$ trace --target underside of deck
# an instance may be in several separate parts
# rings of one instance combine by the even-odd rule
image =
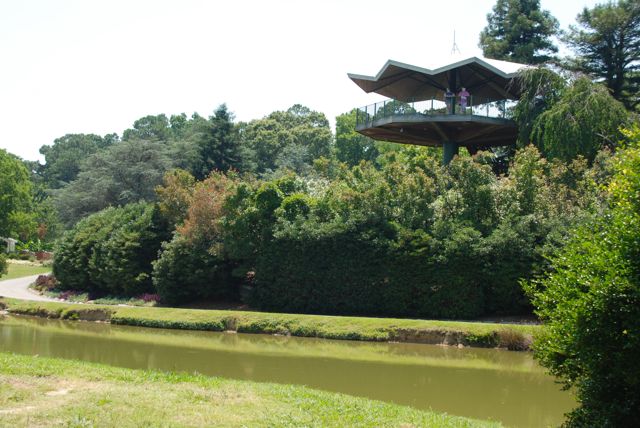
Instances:
[[[446,142],[454,142],[471,150],[495,146],[514,145],[517,137],[517,128],[515,122],[509,119],[467,115],[451,115],[447,114],[427,116],[420,114],[408,115],[404,114],[385,117],[370,122],[357,124],[356,131],[373,139],[408,144],[431,146],[441,146]]]

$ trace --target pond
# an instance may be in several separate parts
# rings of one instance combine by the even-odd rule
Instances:
[[[359,342],[260,335],[154,329],[85,322],[74,322],[25,317],[6,316],[0,318],[0,351],[82,360],[129,368],[192,372],[236,379],[304,385],[313,388],[359,396],[474,418],[498,420],[509,426],[528,427],[557,426],[575,403],[570,393],[563,391],[533,360],[531,354],[491,349],[458,348],[416,344]]]

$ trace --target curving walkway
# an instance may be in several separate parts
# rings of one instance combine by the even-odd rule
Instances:
[[[44,301],[49,301],[54,302],[58,300],[40,295],[29,289],[29,285],[35,281],[39,275],[30,276],[6,280],[0,280],[0,296],[25,300]]]

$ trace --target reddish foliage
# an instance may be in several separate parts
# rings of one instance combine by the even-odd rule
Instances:
[[[214,240],[219,234],[220,230],[219,220],[224,214],[224,207],[227,197],[232,194],[235,190],[237,182],[234,176],[230,177],[220,172],[212,172],[209,177],[196,185],[187,214],[187,218],[182,226],[178,228],[178,232],[192,241],[196,239]]]
[[[51,273],[46,275],[39,275],[35,282],[35,288],[41,291],[49,291],[54,289],[57,287],[58,283],[55,277]]]

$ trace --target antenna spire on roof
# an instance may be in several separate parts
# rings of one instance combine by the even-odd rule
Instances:
[[[452,55],[457,54],[455,53],[461,54],[461,53],[456,42],[456,35],[455,30],[454,28],[453,44],[451,52]]]

